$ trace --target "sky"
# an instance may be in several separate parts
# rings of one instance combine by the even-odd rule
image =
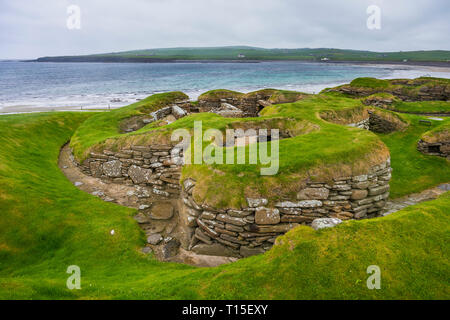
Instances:
[[[379,51],[396,51],[450,49],[450,0],[231,0],[38,0],[0,0],[0,59],[29,59],[45,56],[74,55],[157,48],[244,45],[271,48],[334,48]],[[367,8],[372,5],[379,7],[379,29],[368,28],[367,21],[374,12],[367,13]],[[81,18],[77,19],[73,11],[67,13],[70,5],[78,6]],[[74,28],[74,21],[80,21],[80,28]]]

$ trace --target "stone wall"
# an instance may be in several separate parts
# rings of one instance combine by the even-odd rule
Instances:
[[[417,150],[425,154],[438,156],[445,157],[450,160],[450,142],[446,141],[431,143],[421,140],[418,143]]]
[[[181,187],[179,183],[182,160],[182,150],[169,145],[153,145],[149,147],[141,146],[132,146],[128,149],[124,149],[116,152],[105,150],[101,153],[90,153],[90,157],[84,161],[80,167],[85,174],[100,178],[106,182],[132,184],[150,187],[152,193],[168,198],[179,197]],[[172,158],[172,154],[179,156]]]
[[[195,181],[188,179],[183,182],[184,187],[181,196],[184,206],[180,212],[180,216],[189,231],[191,238],[188,248],[193,251],[200,254],[222,255],[240,257],[262,253],[271,248],[278,236],[283,234],[299,224],[311,225],[314,221],[318,222],[338,224],[343,220],[370,218],[380,215],[384,207],[389,194],[389,181],[391,177],[390,159],[381,164],[373,167],[364,175],[338,178],[334,180],[333,184],[309,182],[305,188],[299,191],[295,200],[287,199],[268,206],[268,199],[247,199],[247,206],[239,210],[233,209],[219,209],[204,205],[197,204],[192,197],[192,192],[195,187]]]
[[[394,121],[383,116],[379,114],[374,113],[373,111],[369,111],[369,117],[358,122],[354,123],[348,124],[348,126],[355,127],[367,130],[378,133],[388,133],[396,131],[401,130],[406,127],[406,123],[402,123],[400,120]]]
[[[228,104],[238,108],[242,111],[242,117],[257,117],[259,112],[266,106],[271,104],[266,101],[270,98],[271,94],[264,94],[255,94],[250,97],[245,96],[241,98],[234,96],[230,97],[214,98],[209,97],[205,98],[200,97],[198,101],[198,106],[199,112],[213,112],[223,107],[223,104]]]

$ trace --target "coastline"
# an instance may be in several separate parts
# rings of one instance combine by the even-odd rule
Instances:
[[[100,93],[96,95],[81,97],[85,100],[83,100],[76,96],[66,97],[55,99],[49,96],[48,99],[24,101],[10,101],[10,105],[0,105],[0,115],[20,113],[46,112],[59,111],[84,111],[116,109],[130,104],[140,100],[152,94],[160,93],[161,91],[146,93],[137,93],[129,92],[126,94],[115,93],[109,94]],[[361,65],[392,69],[390,76],[380,77],[381,79],[404,78],[415,78],[421,76],[432,76],[450,78],[450,63],[444,66],[430,65],[425,66],[412,64],[368,63],[351,63],[346,61],[338,63],[342,65],[356,66]],[[333,87],[350,82],[344,80],[319,83],[310,82],[301,84],[275,85],[269,86],[277,89],[290,90],[316,94],[326,88]],[[182,91],[189,95],[191,100],[196,100],[200,94],[211,89],[209,88],[188,88]],[[256,88],[242,86],[242,87],[232,89],[245,93],[261,89],[268,88],[263,86]],[[330,61],[323,64],[337,64]],[[291,61],[276,61],[270,62],[293,62]],[[311,62],[299,61],[299,63],[313,63]],[[319,64],[323,63],[315,62]]]

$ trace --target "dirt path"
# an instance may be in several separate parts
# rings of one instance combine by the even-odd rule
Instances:
[[[414,205],[421,202],[433,200],[437,198],[442,194],[450,190],[450,183],[445,183],[435,187],[431,188],[423,191],[419,193],[412,194],[399,198],[392,200],[388,200],[383,214],[384,216],[393,213],[402,209],[409,206]]]
[[[144,187],[133,185],[129,185],[103,182],[100,178],[94,178],[83,173],[75,163],[71,150],[67,144],[61,149],[58,164],[60,168],[65,175],[77,188],[100,198],[105,201],[114,203],[131,208],[137,209],[139,213],[134,217],[146,234],[148,243],[141,251],[146,254],[153,252],[158,259],[162,261],[178,262],[203,267],[212,267],[232,262],[237,260],[236,258],[216,256],[199,255],[181,248],[176,248],[176,255],[167,254],[174,248],[173,240],[183,237],[184,230],[178,223],[179,219],[177,211],[175,209],[173,216],[166,219],[151,219],[151,211],[156,205],[167,204],[172,205],[174,201],[169,201],[151,193]]]

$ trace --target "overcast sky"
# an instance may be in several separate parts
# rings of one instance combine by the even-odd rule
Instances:
[[[164,47],[246,45],[270,48],[287,48],[320,47],[382,51],[450,49],[450,0],[222,0],[26,0],[0,0],[0,58],[7,59],[17,58],[21,59],[57,55],[72,55]],[[368,16],[366,10],[369,5],[378,5],[381,10],[381,30],[368,30],[366,23]],[[68,5],[78,5],[81,10],[81,29],[67,29]]]

